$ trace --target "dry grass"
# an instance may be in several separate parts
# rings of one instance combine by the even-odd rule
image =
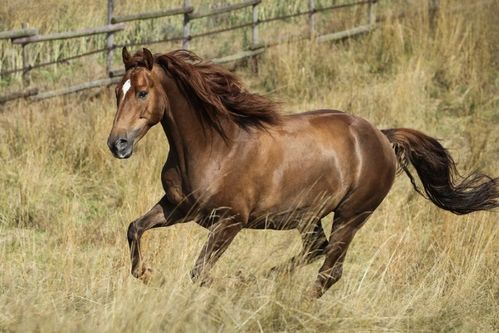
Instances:
[[[236,331],[250,332],[343,331],[435,331],[488,332],[499,331],[499,245],[497,213],[478,213],[459,217],[443,211],[413,193],[406,176],[400,176],[386,200],[355,238],[346,259],[344,276],[323,298],[312,302],[303,296],[314,280],[320,262],[298,270],[295,275],[269,279],[262,273],[299,251],[301,245],[297,233],[289,231],[243,231],[212,271],[216,280],[210,289],[191,284],[188,273],[208,233],[192,223],[148,232],[144,237],[144,255],[157,273],[149,286],[131,278],[125,233],[128,223],[148,209],[162,194],[159,176],[168,148],[160,128],[153,128],[140,144],[132,159],[123,161],[112,158],[105,144],[116,106],[110,90],[96,95],[86,93],[36,104],[17,102],[3,107],[0,119],[0,331],[84,332],[155,331],[181,332]],[[417,128],[444,140],[464,171],[478,168],[498,177],[498,111],[499,72],[497,47],[499,43],[498,3],[475,12],[444,16],[434,37],[429,33],[425,16],[387,24],[368,36],[336,45],[289,44],[268,51],[261,60],[258,78],[243,69],[239,72],[253,89],[265,91],[285,101],[290,113],[324,106],[340,109],[365,117],[381,127],[404,126]],[[235,276],[240,269],[244,280]]]

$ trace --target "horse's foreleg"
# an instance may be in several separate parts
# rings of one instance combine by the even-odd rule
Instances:
[[[274,267],[271,269],[270,273],[281,271],[293,271],[297,267],[309,264],[317,260],[324,252],[328,244],[328,241],[320,221],[316,222],[312,228],[307,228],[299,231],[302,237],[303,247],[301,252],[284,263]]]
[[[165,227],[181,222],[184,216],[178,209],[178,208],[168,202],[165,196],[144,215],[130,224],[128,229],[127,236],[130,249],[131,259],[131,272],[134,277],[146,279],[148,276],[151,270],[143,265],[142,255],[140,249],[140,241],[144,232],[152,228]]]
[[[328,244],[325,251],[326,258],[320,270],[312,291],[313,297],[320,297],[336,282],[340,279],[343,271],[343,264],[347,250],[356,232],[363,224],[371,214],[373,212],[369,211],[358,214],[348,218],[341,216],[341,214],[335,215],[333,223],[333,230]]]
[[[234,239],[237,234],[242,228],[242,224],[234,222],[232,219],[227,219],[219,222],[210,227],[210,231],[208,239],[204,245],[191,273],[191,277],[193,281],[200,280],[203,282],[208,282],[208,272],[213,266]]]

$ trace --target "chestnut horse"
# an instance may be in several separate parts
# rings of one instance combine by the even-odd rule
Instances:
[[[107,144],[114,156],[121,159],[130,157],[136,144],[152,126],[161,123],[170,147],[169,153],[161,174],[165,194],[151,210],[130,224],[127,235],[131,253],[131,273],[138,278],[146,278],[151,272],[143,263],[140,242],[142,234],[151,228],[164,227],[193,220],[209,230],[209,236],[191,272],[193,280],[208,281],[208,272],[240,231],[245,228],[264,229],[298,229],[304,242],[302,251],[278,268],[289,269],[325,257],[312,290],[313,296],[319,297],[341,277],[343,263],[348,247],[356,233],[380,204],[391,188],[398,165],[410,177],[415,189],[439,207],[457,214],[463,214],[498,207],[498,179],[475,173],[459,179],[453,159],[437,140],[413,129],[402,128],[379,130],[364,119],[335,110],[321,110],[289,115],[280,114],[276,103],[263,96],[248,91],[235,75],[184,50],[154,55],[146,48],[131,56],[125,48],[121,51],[126,72],[116,89],[117,111]],[[320,220],[332,211],[334,216],[331,234],[328,241]],[[423,191],[419,190],[408,168],[409,163],[414,167],[422,183]]]

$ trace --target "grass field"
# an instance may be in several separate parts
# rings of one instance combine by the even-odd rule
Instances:
[[[344,277],[319,300],[311,300],[304,296],[316,277],[320,262],[301,268],[293,275],[268,278],[264,272],[300,251],[301,244],[297,231],[242,231],[213,270],[214,285],[203,288],[190,282],[189,271],[208,233],[193,223],[150,231],[144,235],[143,250],[147,262],[156,270],[149,286],[131,277],[126,232],[129,223],[147,210],[163,195],[159,175],[168,150],[161,128],[153,128],[139,144],[131,160],[115,160],[105,144],[115,111],[114,93],[111,88],[100,93],[88,92],[32,104],[18,100],[0,108],[0,331],[13,332],[359,332],[371,331],[450,332],[499,332],[499,234],[497,212],[482,212],[460,217],[441,210],[415,193],[405,175],[400,175],[387,198],[355,238],[346,258]],[[261,58],[258,77],[242,66],[237,70],[250,87],[284,102],[286,113],[325,107],[335,108],[364,117],[380,127],[414,127],[440,139],[455,157],[462,172],[478,169],[498,177],[499,163],[499,1],[491,5],[453,14],[443,13],[436,32],[430,32],[425,14],[401,21],[390,21],[369,35],[337,44],[292,43],[267,50]],[[15,11],[14,2],[9,1],[4,12]],[[443,8],[457,2],[441,0]],[[323,222],[330,231],[331,217]]]

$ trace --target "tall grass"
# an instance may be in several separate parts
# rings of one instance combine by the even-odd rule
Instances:
[[[152,282],[146,286],[129,275],[129,256],[125,233],[128,223],[142,214],[159,199],[163,192],[158,178],[168,150],[161,128],[155,128],[140,142],[133,158],[124,161],[113,159],[105,144],[116,108],[112,89],[97,93],[89,92],[34,104],[19,101],[3,106],[0,120],[0,331],[87,332],[149,331],[194,332],[221,331],[265,332],[326,331],[438,331],[491,332],[499,330],[499,271],[497,213],[487,211],[459,217],[443,211],[416,195],[405,176],[400,176],[386,200],[356,236],[347,255],[344,277],[317,301],[303,297],[314,281],[320,262],[300,269],[293,275],[269,278],[263,272],[300,251],[300,236],[294,231],[243,231],[213,269],[214,283],[210,288],[192,284],[188,273],[208,233],[192,223],[147,232],[142,243],[146,261],[156,270]],[[262,57],[258,77],[241,67],[239,73],[252,89],[267,93],[285,102],[287,113],[325,107],[340,109],[366,118],[380,127],[410,126],[442,139],[464,172],[478,168],[496,177],[498,168],[498,65],[499,23],[496,18],[499,3],[474,11],[443,15],[435,33],[429,32],[426,15],[388,22],[369,35],[342,43],[317,45],[312,42],[283,45],[267,51]],[[330,219],[323,222],[330,231]]]

